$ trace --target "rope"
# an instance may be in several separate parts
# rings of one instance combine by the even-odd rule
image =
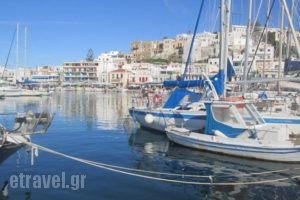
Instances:
[[[55,151],[45,147],[29,142],[23,142],[30,146],[44,151],[50,153],[57,155],[86,164],[118,173],[124,174],[128,175],[147,179],[160,181],[167,182],[184,184],[201,185],[213,185],[217,186],[240,185],[244,185],[261,184],[278,182],[293,179],[300,178],[300,175],[298,175],[282,178],[263,180],[256,181],[234,182],[214,182],[212,181],[218,177],[211,176],[193,175],[178,174],[158,172],[142,170],[123,167],[101,163],[79,158]],[[145,173],[161,175],[176,176],[183,178],[187,177],[200,178],[206,178],[210,181],[203,182],[197,181],[186,181],[167,178],[154,177],[149,175],[144,175],[132,172],[141,172]],[[257,175],[275,173],[293,170],[291,169],[284,169],[280,170],[268,171],[259,173],[241,174],[239,175],[244,176]],[[293,168],[296,169],[300,169],[300,168]]]

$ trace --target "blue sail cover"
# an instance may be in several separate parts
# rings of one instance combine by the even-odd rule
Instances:
[[[197,80],[174,80],[164,81],[163,84],[164,87],[174,87],[176,86],[180,88],[195,87],[202,87],[204,84],[203,80],[199,79]]]
[[[190,102],[196,102],[200,100],[201,95],[198,93],[190,91],[184,88],[178,88],[173,91],[168,99],[165,103],[163,107],[164,108],[174,108],[179,105],[181,100],[185,97],[188,96]]]
[[[177,87],[181,88],[194,87],[203,87],[204,85],[204,80],[200,79],[196,80],[174,80],[164,81],[163,84],[164,87]],[[224,70],[220,70],[216,75],[210,78],[215,88],[218,95],[222,95],[224,92],[224,81],[225,77]],[[231,61],[228,58],[227,60],[227,71],[226,76],[227,74],[227,79],[230,81],[232,77],[234,77],[236,74],[233,68]]]
[[[230,82],[232,78],[232,77],[236,76],[235,69],[234,71],[233,66],[230,60],[231,59],[227,59],[227,78]]]
[[[213,84],[218,95],[223,95],[224,93],[224,79],[225,77],[224,70],[220,70],[219,73],[218,73],[214,76],[211,78],[210,77],[212,84]]]

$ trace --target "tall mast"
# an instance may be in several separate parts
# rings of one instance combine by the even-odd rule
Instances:
[[[26,67],[27,65],[27,30],[28,32],[27,26],[25,26],[24,35],[25,38],[24,43],[24,49],[25,47],[24,52],[24,59],[25,63],[24,63]]]
[[[292,35],[296,45],[297,51],[297,55],[299,59],[300,55],[300,48],[299,43],[297,39],[297,38],[293,24],[288,8],[285,0],[281,0],[282,4],[284,8],[284,10],[287,16],[289,22],[290,28],[291,26]]]
[[[224,71],[224,92],[223,96],[226,97],[226,91],[227,73],[227,69],[228,51],[228,42],[229,38],[228,38],[230,26],[230,22],[231,4],[231,0],[227,0],[225,14],[225,18],[226,22],[225,27],[225,34],[224,39],[225,37],[224,46],[224,57],[223,61]]]
[[[279,46],[279,59],[278,63],[279,61],[278,66],[279,66],[278,69],[278,78],[280,78],[280,74],[282,61],[282,42],[284,38],[283,36],[285,35],[283,33],[284,29],[283,31],[284,21],[284,6],[282,5],[281,4],[280,21],[281,19],[280,26],[280,38],[279,43],[280,41]],[[278,85],[279,86],[279,82]],[[279,87],[277,88],[279,89]]]
[[[224,78],[223,83],[223,90],[221,96],[226,97],[226,91],[227,71],[227,67],[228,47],[228,36],[229,30],[230,16],[231,0],[221,0],[220,3],[221,3],[220,7],[221,11],[220,30],[220,52],[219,65],[219,69]]]
[[[221,4],[220,7],[221,11],[220,16],[220,44],[219,67],[220,74],[223,74],[224,72],[224,58],[225,40],[225,33],[224,35],[225,29],[225,1],[227,0],[221,0],[220,3]],[[220,96],[224,95],[225,87],[225,80],[223,80],[222,85],[220,92],[221,92]]]
[[[285,58],[290,58],[290,53],[291,37],[291,26],[289,25],[288,33],[287,38],[287,45]],[[294,0],[291,1],[291,6],[290,11],[292,19],[294,15],[295,2]]]
[[[265,73],[266,57],[266,52],[268,41],[268,29],[267,31],[268,25],[268,20],[265,22],[267,23],[266,26],[266,32],[265,39],[264,54],[264,58],[263,65],[262,76],[263,78],[265,77]],[[268,0],[266,17],[268,17],[270,8],[270,0]]]
[[[18,67],[19,63],[19,23],[17,23],[16,32],[17,36],[16,34],[16,67]]]
[[[223,62],[224,56],[223,58],[224,52],[224,40],[225,42],[224,33],[225,30],[224,26],[225,22],[224,24],[225,13],[224,15],[225,11],[225,0],[221,0],[220,3],[221,4],[220,7],[221,11],[220,18],[220,48],[219,67],[219,70],[223,70],[224,68],[223,69],[224,65],[223,67],[224,60]]]
[[[249,4],[248,17],[248,21],[246,33],[246,37],[245,54],[245,59],[244,64],[243,77],[244,81],[243,88],[243,93],[245,93],[247,88],[246,84],[247,78],[248,63],[249,47],[250,31],[251,22],[252,6],[252,0],[249,0]]]

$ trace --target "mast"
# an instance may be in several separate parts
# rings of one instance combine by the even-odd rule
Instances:
[[[24,59],[25,63],[24,63],[26,67],[27,65],[27,26],[25,26],[24,33],[25,40],[24,41],[24,48],[25,46],[24,51]]]
[[[263,65],[262,76],[264,79],[265,75],[265,71],[266,59],[266,52],[268,40],[268,30],[267,32],[268,24],[268,19],[266,22],[266,32],[265,39],[264,54],[264,58]],[[270,0],[268,0],[266,17],[268,17],[270,8]]]
[[[19,63],[19,23],[17,23],[16,32],[17,36],[16,34],[16,69],[18,67]]]
[[[290,58],[290,53],[291,37],[291,26],[289,25],[288,33],[286,34],[288,34],[287,37],[287,45],[285,58]],[[294,15],[295,4],[295,1],[293,0],[291,0],[291,7],[290,9],[292,19]]]
[[[220,50],[219,65],[219,69],[222,75],[224,80],[223,79],[222,91],[221,89],[222,92],[221,96],[226,97],[226,93],[227,69],[228,48],[228,36],[229,30],[230,16],[231,0],[221,0],[220,3],[221,14],[220,17]]]
[[[24,33],[25,40],[24,41],[24,59],[25,63],[24,63],[26,67],[27,65],[27,33],[28,29],[26,25],[24,31]]]
[[[291,26],[292,35],[296,45],[298,59],[300,56],[300,48],[299,43],[297,39],[297,38],[293,24],[288,8],[285,0],[281,0],[282,4],[284,8],[284,10],[287,16],[289,22],[290,28]]]
[[[283,32],[284,20],[284,6],[282,5],[281,4],[280,21],[281,19],[280,26],[280,38],[279,43],[280,41],[279,46],[279,59],[278,63],[279,61],[278,66],[279,66],[278,69],[278,78],[280,78],[280,74],[282,62],[282,42],[284,38],[283,36],[284,36]],[[279,82],[278,84],[278,90],[279,88]]]
[[[248,17],[248,21],[246,33],[246,37],[245,54],[245,59],[244,64],[243,77],[244,81],[243,88],[243,93],[245,93],[247,88],[246,87],[247,75],[248,63],[249,47],[250,30],[251,22],[252,6],[252,0],[249,0],[249,4]]]
[[[223,60],[224,43],[224,15],[225,11],[224,13],[225,7],[225,0],[221,0],[221,4],[220,7],[221,11],[220,18],[221,16],[220,21],[220,55],[219,59],[220,67],[219,65],[220,70],[224,68],[223,67],[222,63],[224,63]]]
[[[284,38],[283,35],[284,35],[283,33],[284,29],[283,31],[284,21],[284,7],[285,6],[281,5],[280,18],[281,22],[280,20],[280,34],[279,38],[280,36],[279,45],[279,55],[278,64],[278,68],[277,75],[279,79],[280,77],[280,75],[282,63],[282,42]],[[280,84],[279,82],[275,83],[277,84],[277,91],[279,95],[280,89]]]
[[[220,48],[219,65],[219,69],[221,73],[224,73],[224,57],[225,39],[225,34],[224,36],[225,28],[225,0],[221,0],[220,3],[220,11],[221,9],[220,18]],[[222,93],[224,93],[224,88],[221,89]],[[224,84],[223,85],[224,87]]]
[[[227,68],[228,50],[228,42],[229,38],[228,38],[230,26],[230,22],[231,4],[231,0],[227,0],[226,8],[225,13],[225,18],[226,22],[225,27],[225,31],[224,52],[224,57],[223,61],[224,71],[224,92],[223,96],[226,97],[226,91],[227,73]]]

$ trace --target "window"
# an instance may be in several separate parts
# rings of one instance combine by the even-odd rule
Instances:
[[[222,123],[226,123],[230,122],[230,124],[235,125],[233,124],[238,125],[238,121],[235,116],[233,111],[232,111],[230,106],[218,107],[220,106],[213,106],[212,109],[213,114],[216,120]]]

